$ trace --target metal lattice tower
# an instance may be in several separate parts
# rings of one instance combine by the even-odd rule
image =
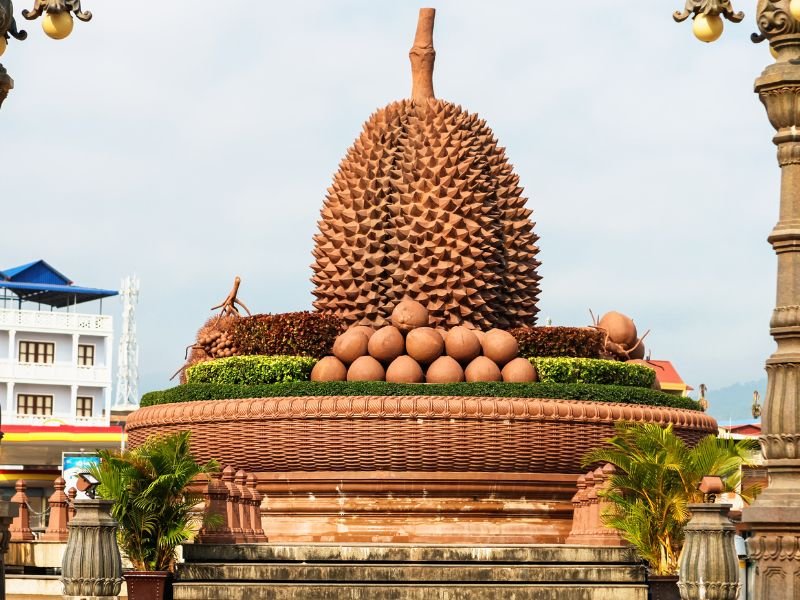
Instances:
[[[118,358],[118,371],[116,393],[114,408],[130,408],[139,406],[138,387],[138,346],[136,336],[136,324],[135,311],[139,293],[139,281],[136,275],[124,278],[121,285],[121,295],[123,303],[122,314],[122,327]]]

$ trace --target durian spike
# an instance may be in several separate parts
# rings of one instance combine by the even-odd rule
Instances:
[[[435,8],[420,8],[414,43],[409,53],[412,69],[412,100],[417,103],[423,103],[430,99],[435,99],[433,85],[433,71],[436,52],[433,46],[433,31],[435,15]]]

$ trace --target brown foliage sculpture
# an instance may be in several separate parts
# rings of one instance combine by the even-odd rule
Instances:
[[[313,272],[315,308],[338,315],[349,325],[363,324],[380,327],[389,323],[388,309],[408,296],[429,308],[431,326],[467,325],[482,329],[535,325],[539,284],[536,237],[517,176],[486,122],[455,104],[434,98],[432,80],[435,53],[432,40],[434,9],[422,9],[411,56],[413,85],[412,98],[395,102],[373,114],[341,164],[323,206],[315,242]]]

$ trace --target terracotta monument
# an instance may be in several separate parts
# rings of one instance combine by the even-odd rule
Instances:
[[[486,122],[450,102],[435,98],[432,80],[435,52],[433,46],[434,9],[422,9],[411,54],[413,88],[411,98],[394,102],[374,113],[343,160],[324,203],[315,242],[313,272],[315,308],[337,314],[349,324],[387,325],[391,308],[407,296],[429,308],[432,326],[469,325],[483,330],[535,324],[539,284],[536,237],[518,178]]]

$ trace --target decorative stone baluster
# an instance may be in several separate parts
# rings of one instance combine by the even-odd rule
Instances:
[[[27,487],[24,480],[17,480],[15,488],[16,492],[9,501],[18,505],[18,514],[13,520],[9,529],[11,541],[33,541],[35,538],[30,527],[30,511],[28,507],[28,498],[26,494]]]
[[[263,528],[261,513],[261,507],[263,496],[257,489],[257,479],[254,473],[250,473],[247,477],[247,485],[250,490],[252,499],[251,510],[251,523],[254,533],[254,543],[266,543],[268,540]]]
[[[584,533],[584,528],[585,512],[583,506],[585,500],[586,490],[586,481],[585,475],[581,475],[577,481],[577,493],[572,497],[573,511],[573,523],[571,531],[566,541],[567,544],[578,543],[574,541]]]
[[[240,469],[235,473],[235,484],[239,492],[240,497],[239,502],[239,519],[244,542],[252,542],[254,538],[254,532],[251,523],[251,506],[252,498],[249,489],[247,489],[246,484],[247,473]]]
[[[565,543],[598,546],[619,546],[627,544],[618,532],[606,526],[603,522],[602,516],[608,508],[610,503],[603,498],[603,493],[611,484],[610,480],[615,471],[612,465],[608,464],[580,477],[577,483],[578,491],[573,498],[574,513],[573,518],[573,528]]]
[[[232,466],[228,466],[223,470],[222,477],[222,481],[227,490],[226,511],[228,524],[235,543],[239,543],[243,541],[243,532],[240,524],[239,509],[240,494],[235,482],[235,471]]]
[[[606,477],[602,469],[599,467],[593,471],[594,479],[594,486],[592,498],[591,514],[590,517],[592,525],[588,533],[591,535],[597,535],[601,534],[605,531],[605,527],[602,522],[600,509],[602,499],[600,494],[605,488]]]
[[[75,502],[77,495],[77,490],[75,487],[71,487],[67,492],[68,502],[68,524],[75,516]]]
[[[233,543],[234,539],[229,526],[227,507],[228,490],[221,480],[222,474],[218,472],[212,474],[205,493],[205,514],[210,515],[216,515],[223,520],[218,526],[203,526],[196,539],[196,543],[205,544],[226,544]]]
[[[4,557],[9,548],[10,538],[10,525],[17,510],[17,505],[10,502],[2,501],[0,504],[0,600],[5,600],[5,561]]]
[[[64,542],[68,540],[68,499],[64,491],[66,483],[62,477],[58,477],[54,482],[55,491],[50,497],[48,501],[50,512],[47,528],[41,538],[43,541]]]
[[[69,535],[62,563],[62,578],[65,598],[90,598],[94,600],[118,597],[122,582],[122,565],[116,538],[117,522],[111,517],[110,512],[113,502],[109,500],[93,499],[75,500],[76,516],[68,523]]]

